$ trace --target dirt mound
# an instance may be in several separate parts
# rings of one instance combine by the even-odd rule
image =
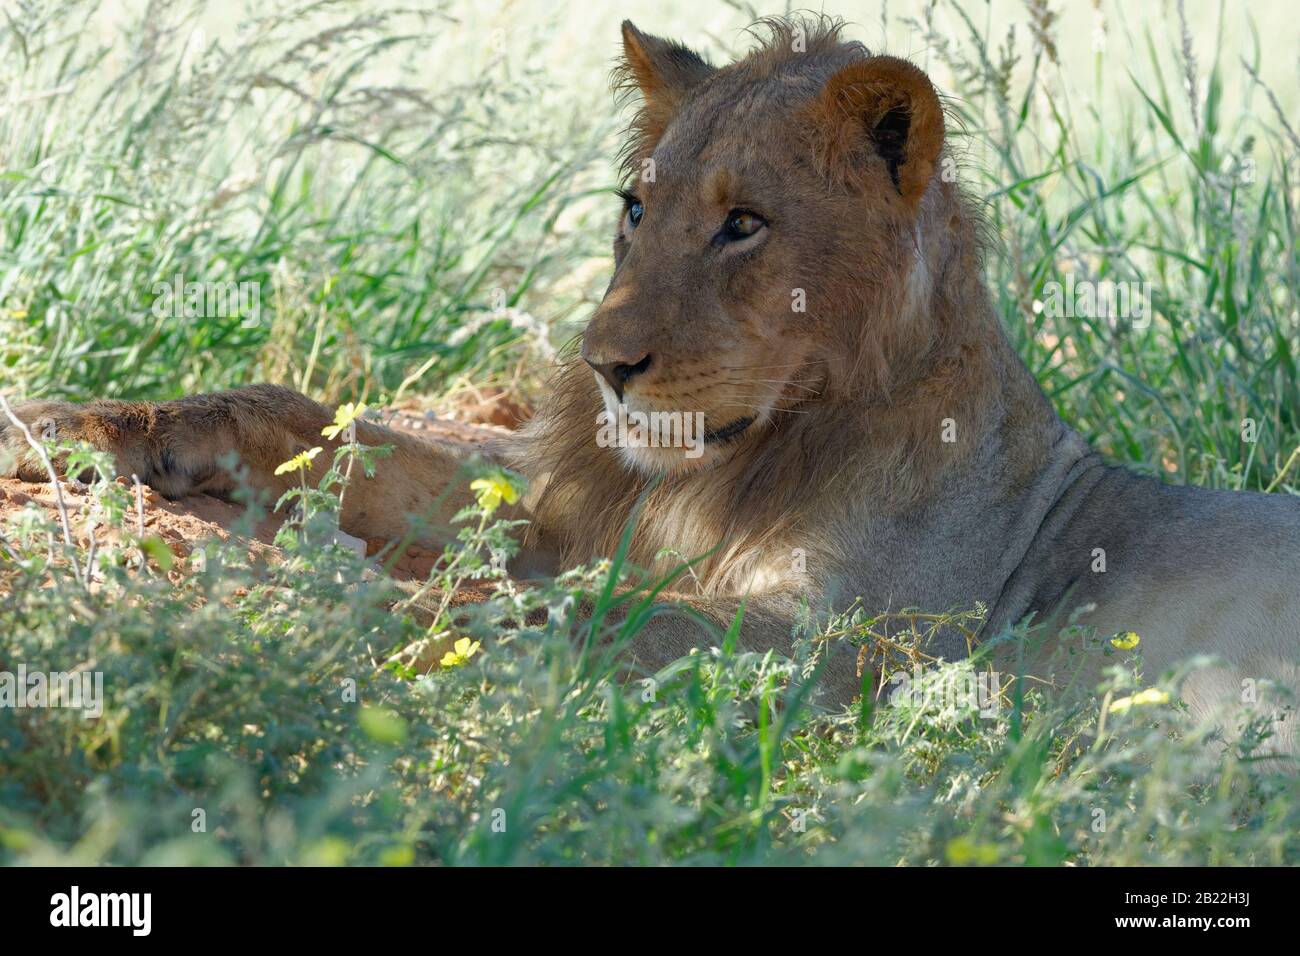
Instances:
[[[138,511],[129,518],[132,529],[161,538],[177,558],[188,558],[193,549],[212,537],[227,539],[243,514],[243,507],[204,494],[169,502],[151,488],[143,487],[138,497]],[[451,441],[472,449],[505,432],[504,428],[450,420],[408,409],[382,409],[375,420],[391,428],[417,436]],[[398,580],[426,580],[440,555],[436,552],[410,544],[399,554],[393,554],[398,543],[380,538],[353,539],[345,535],[346,542],[378,558]],[[0,525],[30,504],[46,511],[52,519],[58,520],[57,494],[49,483],[30,483],[12,479],[0,479]],[[91,502],[86,488],[77,482],[63,481],[60,488],[73,532],[89,545],[89,533],[83,518]],[[262,522],[248,543],[250,559],[272,560],[279,551],[271,544],[283,518],[273,517]],[[129,479],[117,479],[129,486]]]

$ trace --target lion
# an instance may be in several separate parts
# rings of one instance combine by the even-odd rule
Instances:
[[[1214,655],[1218,665],[1193,671],[1182,690],[1193,715],[1208,717],[1258,683],[1260,696],[1296,687],[1300,650],[1300,502],[1289,496],[1168,486],[1107,463],[1059,417],[1010,343],[984,283],[980,215],[944,168],[946,115],[932,81],[916,65],[844,40],[837,22],[773,20],[753,51],[724,67],[625,21],[617,84],[639,99],[622,158],[624,176],[610,285],[532,422],[487,448],[486,458],[526,475],[529,491],[509,515],[528,519],[512,574],[547,574],[612,553],[635,511],[638,521],[628,557],[643,569],[665,571],[683,557],[699,559],[660,603],[691,612],[653,614],[628,648],[630,666],[648,673],[688,653],[742,613],[741,647],[789,654],[799,626],[855,599],[872,611],[984,607],[985,638],[1036,621],[1054,633],[1139,634],[1148,675],[1199,655]],[[137,476],[167,497],[232,492],[231,451],[255,486],[280,494],[293,479],[274,470],[303,447],[319,444],[330,410],[282,386],[255,386],[161,402],[28,403],[16,411],[22,422],[113,452],[120,474]],[[472,499],[462,475],[466,451],[362,423],[357,440],[395,450],[346,494],[340,526],[355,535],[401,537],[417,514],[442,527]],[[855,649],[846,642],[827,643],[819,690],[829,707],[849,702],[863,688]],[[42,467],[18,428],[6,422],[1,439],[13,455],[7,474],[43,480]],[[970,650],[957,633],[939,633],[929,653],[954,660]],[[609,425],[630,422],[624,440],[609,440]],[[1278,739],[1291,748],[1294,721],[1284,721]]]

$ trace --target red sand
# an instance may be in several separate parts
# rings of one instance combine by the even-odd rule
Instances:
[[[178,557],[185,558],[196,544],[214,536],[224,539],[244,511],[241,507],[204,494],[169,502],[147,487],[143,491],[144,533],[159,536]],[[385,410],[379,420],[389,427],[417,436],[449,439],[473,448],[504,431],[500,426],[472,424],[433,416],[416,410]],[[57,520],[56,494],[48,483],[30,483],[12,479],[0,479],[0,524],[32,502]],[[392,565],[393,577],[403,580],[426,580],[440,554],[410,544]],[[61,488],[74,532],[84,536],[83,508],[88,504],[85,489],[64,480]],[[266,560],[279,553],[271,543],[281,519],[273,518],[263,522],[248,545],[251,558]],[[366,554],[375,555],[391,543],[383,538],[365,538]],[[128,517],[129,528],[135,529],[135,513]],[[470,409],[462,417],[476,417]]]

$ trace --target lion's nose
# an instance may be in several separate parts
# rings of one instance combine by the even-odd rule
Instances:
[[[585,359],[590,366],[608,382],[621,402],[626,383],[638,375],[642,374],[651,366],[652,356],[647,354],[635,363],[617,362],[596,363],[589,359]]]

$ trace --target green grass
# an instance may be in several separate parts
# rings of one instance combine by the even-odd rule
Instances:
[[[1248,746],[1227,746],[1169,706],[1136,707],[1100,720],[1101,699],[1132,692],[1136,660],[1120,655],[1097,701],[1064,710],[1029,684],[977,709],[936,696],[863,704],[839,713],[813,714],[807,697],[816,680],[816,638],[805,635],[791,660],[737,651],[731,634],[657,674],[655,684],[618,682],[614,655],[629,633],[600,621],[611,602],[642,603],[645,589],[617,599],[605,585],[621,576],[621,560],[521,593],[500,581],[498,598],[476,608],[453,629],[483,645],[468,661],[426,671],[392,652],[453,626],[445,612],[430,625],[385,609],[404,594],[345,550],[327,545],[329,498],[316,495],[317,521],[281,535],[285,561],[254,567],[240,545],[207,546],[204,567],[173,584],[164,564],[141,567],[141,553],[162,553],[128,534],[118,544],[100,543],[96,584],[84,587],[45,522],[29,516],[8,531],[5,589],[18,597],[0,606],[4,665],[59,672],[77,661],[103,674],[106,707],[98,720],[58,707],[14,713],[0,723],[0,859],[10,863],[730,863],[1279,863],[1294,862],[1300,814],[1293,779],[1252,761]],[[502,540],[487,511],[470,509],[458,569],[437,577],[435,584],[493,577],[481,556]],[[104,482],[97,495],[109,517],[131,513],[128,491]],[[929,681],[970,681],[978,664],[964,661],[932,671]],[[551,613],[547,625],[519,628],[510,624],[543,607]],[[569,613],[585,595],[596,599],[592,618]]]
[[[737,651],[728,636],[659,673],[653,686],[614,678],[620,631],[568,613],[584,595],[597,595],[597,620],[620,562],[517,594],[508,585],[454,630],[483,644],[465,663],[424,673],[389,656],[432,630],[385,607],[401,595],[387,577],[368,575],[349,551],[323,545],[328,520],[282,537],[288,557],[276,565],[253,567],[239,545],[208,546],[204,568],[173,584],[158,566],[143,570],[135,538],[99,548],[97,584],[83,588],[40,520],[7,530],[15,556],[2,568],[9,599],[0,608],[4,664],[39,671],[67,670],[74,661],[103,673],[106,704],[97,721],[65,708],[15,712],[0,722],[0,859],[10,863],[758,863],[1295,863],[1300,816],[1293,776],[1267,771],[1244,749],[1207,736],[1170,706],[1137,707],[1099,722],[1101,698],[1081,709],[1063,710],[1029,684],[1024,698],[1012,687],[987,718],[965,705],[947,708],[940,697],[865,703],[841,713],[813,715],[806,699],[816,677],[816,639],[800,640],[793,660]],[[470,519],[458,579],[490,577],[480,546],[498,538],[480,512]],[[1102,696],[1132,692],[1134,660],[1118,655]],[[106,483],[99,491],[109,515],[131,510],[125,489]],[[967,661],[933,671],[930,680],[968,681],[977,666]],[[541,607],[552,612],[547,626],[521,628],[508,624]]]
[[[283,564],[253,567],[239,547],[210,548],[205,570],[174,579],[144,566],[126,493],[106,484],[93,495],[123,537],[99,544],[94,585],[84,584],[88,556],[32,510],[0,529],[0,670],[61,671],[83,664],[104,674],[105,715],[94,721],[68,710],[0,711],[0,861],[152,863],[816,863],[1250,864],[1300,861],[1300,799],[1293,778],[1251,758],[1255,727],[1230,744],[1191,724],[1173,702],[1102,715],[1103,703],[1155,682],[1176,689],[1178,675],[1140,675],[1140,651],[1113,653],[1113,670],[1087,706],[1066,706],[1032,682],[1014,686],[990,717],[929,702],[875,700],[829,715],[809,707],[820,635],[803,635],[793,660],[737,652],[729,634],[645,684],[620,682],[599,637],[627,638],[615,625],[582,623],[571,611],[584,596],[608,603],[621,562],[576,572],[533,593],[502,592],[463,623],[385,609],[404,594],[326,540],[318,522],[286,540]],[[433,5],[425,18],[351,3],[260,4],[235,34],[188,41],[198,8],[161,3],[102,49],[84,28],[94,4],[10,4],[0,31],[0,353],[0,393],[13,397],[165,397],[257,380],[287,382],[329,402],[436,393],[465,378],[538,386],[545,355],[571,337],[602,283],[618,115],[588,109],[602,73],[581,90],[555,86],[543,32],[509,36],[511,55],[474,61],[452,21],[467,9]],[[980,4],[938,6],[960,29],[940,31],[921,5],[912,28],[949,96],[953,147],[969,189],[987,199],[989,284],[1015,343],[1063,415],[1113,458],[1172,480],[1294,494],[1300,486],[1300,253],[1296,215],[1300,141],[1250,72],[1262,69],[1255,49],[1192,63],[1175,31],[1151,32],[1113,7],[1105,56],[1020,37],[1011,43]],[[1033,303],[1065,275],[1151,282],[1156,315],[1146,330],[1034,312]],[[151,289],[179,272],[189,280],[262,282],[261,321],[154,316]],[[393,655],[448,628],[482,642],[468,663],[422,672]],[[482,554],[502,531],[469,514],[456,575],[491,579]],[[929,681],[969,681],[979,662],[936,668]],[[836,627],[860,641],[870,626],[859,612]],[[537,608],[551,611],[547,626],[517,626]],[[1215,34],[1214,18],[1194,25],[1196,37]]]
[[[152,4],[148,20],[126,24],[113,52],[127,66],[109,69],[84,24],[97,4],[74,1],[20,9],[0,35],[5,85],[22,104],[4,115],[5,162],[0,183],[0,336],[5,385],[24,395],[163,397],[255,380],[283,381],[319,394],[392,394],[430,362],[438,371],[407,384],[431,389],[455,375],[501,373],[531,345],[493,307],[515,305],[534,288],[558,277],[596,236],[558,235],[555,220],[594,188],[578,181],[599,154],[599,140],[614,121],[583,125],[534,112],[527,97],[545,92],[546,79],[501,63],[485,74],[429,90],[410,67],[407,86],[370,78],[372,64],[428,56],[443,20],[353,10],[315,3],[283,4],[280,15],[252,21],[230,45],[190,33],[203,4]],[[154,286],[179,274],[188,282],[260,282],[263,315],[252,328],[240,317],[158,318],[153,314]],[[447,344],[452,332],[478,314],[492,319],[458,348]],[[564,319],[566,302],[547,298],[547,320]]]
[[[1002,313],[1026,361],[1066,418],[1107,454],[1139,468],[1167,473],[1174,480],[1221,487],[1264,489],[1300,487],[1300,476],[1283,471],[1300,442],[1300,246],[1296,205],[1299,141],[1263,92],[1247,81],[1245,102],[1230,110],[1221,101],[1223,70],[1258,71],[1258,61],[1222,62],[1217,51],[1206,75],[1204,100],[1179,95],[1189,79],[1199,88],[1196,62],[1183,59],[1181,76],[1164,76],[1150,28],[1127,32],[1135,55],[1145,60],[1154,86],[1131,77],[1126,101],[1105,104],[1110,115],[1104,121],[1090,103],[1092,135],[1080,137],[1069,102],[1060,101],[1042,86],[1061,70],[1036,51],[1026,88],[1007,92],[996,68],[974,97],[953,106],[970,131],[981,130],[993,158],[981,172],[982,190],[991,197],[990,224],[1002,240],[989,268]],[[1068,272],[1083,280],[1149,281],[1156,316],[1145,331],[1116,331],[1103,320],[1049,318],[1032,310],[1044,284]],[[1040,95],[1059,125],[1053,136],[1034,135],[1030,104]],[[1243,421],[1252,421],[1254,441],[1243,440]]]

